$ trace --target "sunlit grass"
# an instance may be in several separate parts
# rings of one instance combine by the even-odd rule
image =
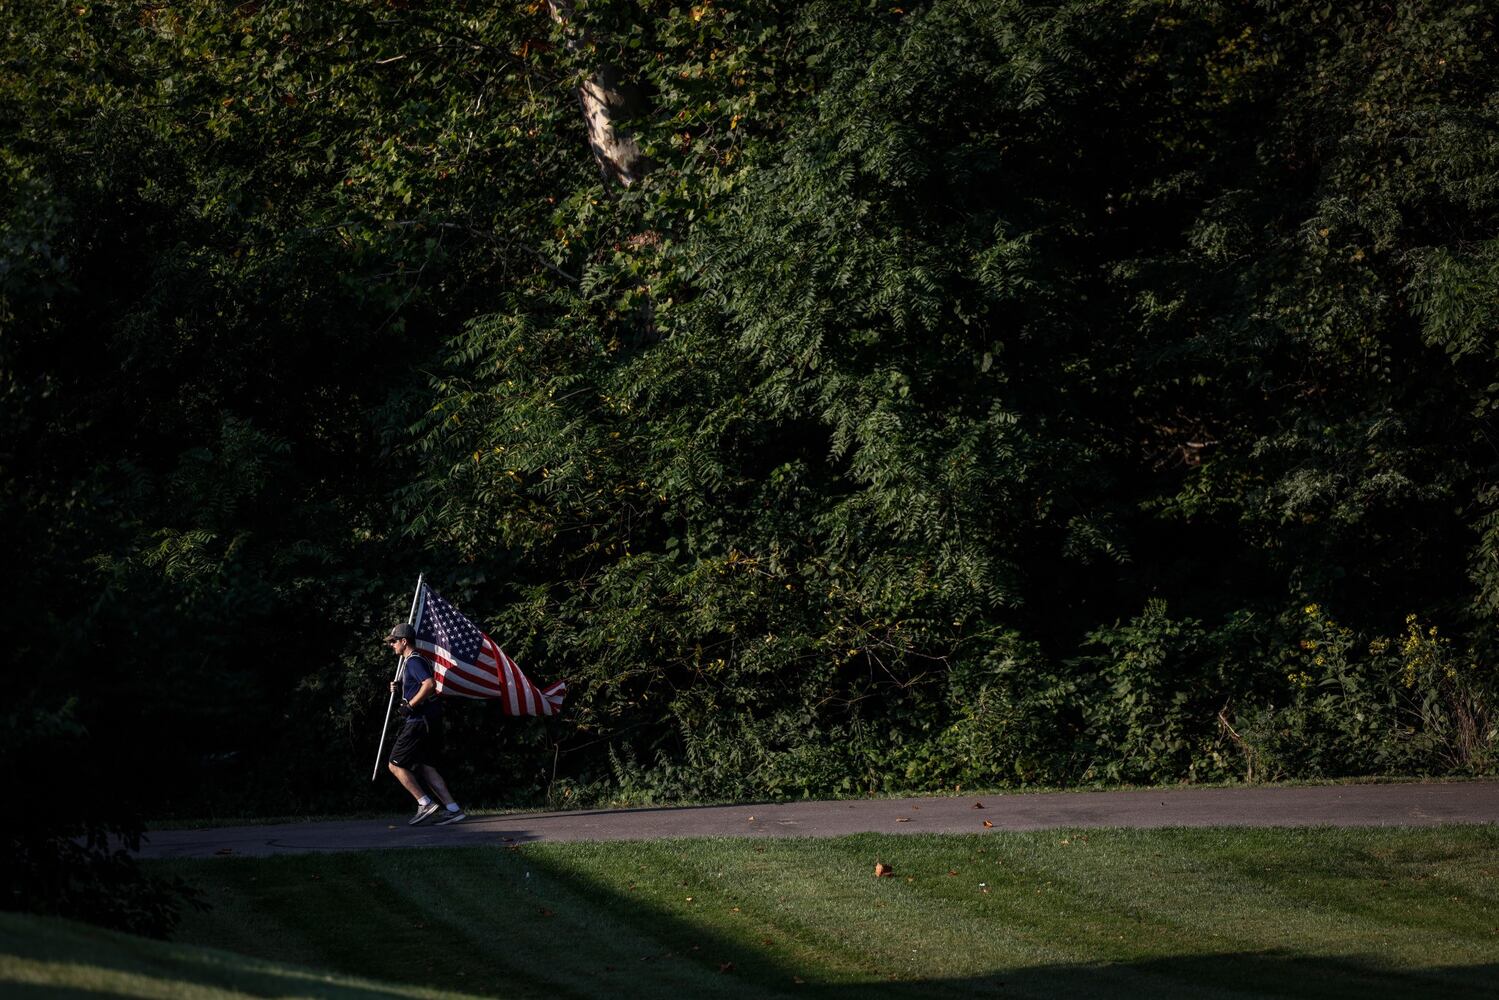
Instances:
[[[154,867],[201,885],[213,909],[188,917],[179,940],[338,976],[377,981],[395,993],[435,990],[499,997],[906,996],[1347,996],[1489,996],[1499,973],[1499,827],[1471,826],[1413,830],[1191,830],[992,833],[976,836],[859,836],[835,839],[717,840],[557,844],[157,863]],[[188,962],[178,971],[185,982],[214,987],[203,969],[225,967]],[[876,861],[893,866],[894,877],[874,878]],[[24,961],[58,960],[23,951]]]

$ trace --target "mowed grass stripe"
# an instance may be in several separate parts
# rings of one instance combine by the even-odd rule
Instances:
[[[1454,959],[1480,961],[1495,954],[1494,921],[1483,914],[1495,912],[1493,888],[1468,878],[1471,841],[1466,835],[1441,831],[1422,834],[1329,829],[1319,831],[1290,857],[1267,865],[1252,855],[1235,857],[1184,830],[1182,840],[1199,842],[1198,851],[1211,852],[1223,869],[1232,871],[1235,894],[1255,885],[1266,886],[1257,912],[1266,933],[1285,922],[1277,916],[1292,908],[1324,922],[1329,946],[1341,934],[1347,952],[1386,951],[1392,942],[1410,950],[1403,958],[1418,965],[1429,947],[1438,943]],[[1233,912],[1251,915],[1248,907],[1233,906]],[[1405,850],[1408,845],[1419,845],[1419,851]]]
[[[718,939],[748,952],[758,962],[757,952],[776,955],[780,967],[821,969],[820,977],[828,981],[860,982],[873,972],[866,939],[861,945],[848,943],[843,932],[868,918],[858,901],[858,893],[868,880],[841,878],[847,854],[834,843],[813,841],[721,842],[729,850],[701,851],[693,840],[657,842],[638,859],[630,872],[618,872],[601,852],[593,877],[605,887],[624,879],[628,892],[645,891],[680,920],[711,929]]]
[[[1278,837],[1280,850],[1299,860],[1291,867],[1281,867],[1272,879],[1247,867],[1224,863],[1242,839],[1222,831],[1177,830],[1139,838],[1134,831],[1066,832],[1034,848],[1045,854],[1043,873],[1067,885],[1067,891],[1097,912],[1116,914],[1122,927],[1114,932],[1120,943],[1114,960],[1130,961],[1164,953],[1183,954],[1244,949],[1295,952],[1310,938],[1321,941],[1322,953],[1332,953],[1344,919],[1322,899],[1310,899],[1295,890],[1295,883],[1323,851],[1338,849],[1319,833],[1308,840],[1301,831],[1284,831]]]
[[[1465,938],[1475,947],[1455,949],[1457,958],[1477,962],[1494,953],[1494,929],[1483,924],[1483,912],[1493,912],[1493,896],[1470,883],[1465,895],[1444,901],[1445,911],[1418,912],[1412,906],[1435,902],[1433,882],[1414,896],[1380,898],[1385,887],[1411,881],[1411,876],[1379,861],[1370,848],[1402,836],[1391,831],[1331,830],[1281,832],[1282,856],[1267,856],[1252,837],[1249,841],[1217,831],[1191,830],[1165,831],[1142,837],[1137,830],[1058,835],[1068,849],[1047,847],[1051,859],[1043,871],[1070,882],[1073,895],[1092,900],[1097,909],[1117,912],[1152,925],[1154,932],[1142,935],[1152,951],[1160,948],[1174,927],[1181,941],[1230,948],[1251,939],[1261,949],[1298,951],[1308,939],[1309,929],[1324,954],[1360,955],[1385,952],[1392,935],[1410,950],[1404,959],[1418,965],[1435,935],[1449,953]],[[1461,852],[1446,851],[1441,834],[1421,832],[1416,839],[1446,853],[1446,867],[1458,872],[1470,842],[1467,834],[1459,838]],[[1122,951],[1120,959],[1141,957],[1137,949]],[[1153,872],[1152,878],[1140,879],[1139,872]]]
[[[841,981],[857,970],[850,956],[831,950],[816,938],[815,927],[798,927],[792,932],[773,921],[768,902],[803,877],[799,870],[775,870],[766,865],[751,845],[738,841],[670,840],[634,845],[622,852],[620,844],[570,845],[560,852],[527,849],[527,854],[555,873],[563,872],[617,927],[630,927],[647,916],[651,935],[631,940],[636,953],[619,956],[629,966],[653,965],[653,971],[669,973],[679,960],[714,971],[732,963],[735,983],[715,984],[727,995],[735,995],[735,984],[743,978],[761,984],[744,995],[758,995],[766,983],[789,984],[794,968],[816,968],[830,980]]]
[[[249,954],[314,965],[411,985],[521,997],[566,996],[566,966],[555,978],[510,941],[505,928],[535,923],[536,910],[526,911],[512,872],[515,863],[500,852],[477,848],[454,858],[446,852],[367,852],[294,858],[228,859],[214,862],[221,877],[205,884],[212,910],[201,918],[211,924],[213,944]]]
[[[657,961],[650,974],[663,992],[693,989],[703,970],[671,960],[680,944],[663,935],[663,928],[634,914],[621,914],[610,894],[598,892],[578,870],[514,852],[481,849],[465,852],[460,864],[450,864],[446,852],[430,852],[404,870],[404,888],[421,902],[419,908],[426,927],[441,926],[446,947],[427,956],[428,973],[446,966],[446,974],[493,989],[501,996],[534,990],[537,995],[595,996],[601,983],[616,982],[623,991],[642,962]]]
[[[781,904],[782,911],[819,930],[841,950],[862,956],[865,975],[881,978],[924,978],[970,974],[1013,964],[1040,964],[1067,960],[1069,948],[1032,918],[1032,900],[1020,898],[1020,891],[1006,892],[1003,877],[990,877],[987,886],[970,859],[992,841],[975,837],[901,837],[863,835],[827,844],[828,851],[807,874],[800,895]],[[787,868],[799,865],[797,845],[780,841],[773,849],[773,863]],[[878,879],[872,877],[875,860],[892,865],[895,875]],[[826,883],[835,878],[841,891],[830,894]],[[1005,927],[1004,935],[993,934],[995,924]],[[947,876],[948,870],[959,870],[959,876]]]
[[[561,844],[161,863],[155,867],[203,885],[216,910],[189,918],[182,935],[190,941],[397,983],[495,996],[833,996],[855,987],[876,997],[962,995],[999,989],[1011,997],[1075,992],[1130,996],[1488,996],[1499,970],[1499,904],[1492,875],[1499,867],[1499,828],[1473,826],[1415,830],[1189,830],[992,833],[976,836],[861,836],[825,840],[684,840],[641,843]],[[873,878],[876,860],[895,866],[894,878]]]
[[[1365,996],[1368,987],[1390,988],[1386,976],[1367,967],[1420,969],[1438,958],[1460,965],[1492,963],[1499,949],[1492,889],[1452,899],[1453,909],[1442,915],[1370,899],[1370,888],[1411,877],[1377,860],[1372,849],[1407,837],[1440,854],[1447,869],[1465,872],[1464,859],[1493,855],[1494,829],[1467,828],[1449,833],[1349,830],[1279,831],[1281,854],[1266,854],[1259,839],[1215,830],[1122,831],[1058,834],[1057,848],[1033,844],[1050,856],[1039,871],[1069,881],[1077,898],[1090,898],[1099,910],[1119,913],[1138,922],[1137,934],[1125,936],[1140,945],[1119,950],[1113,959],[1125,965],[1155,967],[1163,949],[1180,956],[1202,953],[1302,955],[1344,959],[1334,983],[1322,986],[1314,995]],[[1265,988],[1295,996],[1307,991],[1305,962],[1287,962],[1279,976],[1268,963],[1250,963]],[[1442,981],[1406,975],[1414,994],[1443,989]],[[1193,963],[1169,963],[1173,973],[1193,969]],[[1420,902],[1432,904],[1432,882]],[[1208,989],[1209,983],[1198,981],[1192,991]],[[1228,957],[1224,967],[1246,964]]]
[[[1327,850],[1303,852],[1304,860],[1293,866],[1284,861],[1268,872],[1252,854],[1224,859],[1234,862],[1243,881],[1273,879],[1284,904],[1341,915],[1350,933],[1359,933],[1381,953],[1393,946],[1410,950],[1404,957],[1416,964],[1429,946],[1437,944],[1457,957],[1480,961],[1495,954],[1496,931],[1494,914],[1499,912],[1494,863],[1475,864],[1468,838],[1439,830],[1423,836],[1397,832],[1371,839],[1362,831],[1322,831],[1316,842]]]

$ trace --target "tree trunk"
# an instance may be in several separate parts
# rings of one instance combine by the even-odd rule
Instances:
[[[637,139],[616,122],[634,116],[644,109],[644,95],[638,87],[626,83],[618,67],[606,64],[597,68],[578,90],[589,143],[606,183],[615,182],[627,188],[644,177],[651,167],[651,161],[641,150]],[[573,10],[573,0],[547,0],[552,19],[566,27],[570,26]],[[572,31],[567,44],[574,49],[587,40],[585,34]]]

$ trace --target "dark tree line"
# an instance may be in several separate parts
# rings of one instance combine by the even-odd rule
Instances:
[[[473,802],[632,802],[983,786],[1493,772],[1496,735],[1493,616],[1499,605],[1498,126],[1494,4],[806,3],[124,3],[8,8],[0,57],[0,539],[13,570],[3,614],[16,668],[4,728],[28,798],[60,803],[16,834],[33,893],[101,919],[163,927],[143,888],[111,894],[105,834],[138,832],[141,816],[199,818],[385,807],[393,790],[367,784],[389,665],[376,640],[404,611],[419,570],[539,679],[568,678],[571,708],[560,724],[509,724],[477,704],[454,711],[455,782]],[[96,867],[58,862],[90,830]]]

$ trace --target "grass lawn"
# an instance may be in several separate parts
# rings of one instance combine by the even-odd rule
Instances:
[[[213,909],[186,917],[176,944],[163,946],[68,925],[12,917],[0,926],[0,996],[52,997],[61,987],[134,996],[384,996],[459,994],[498,997],[874,997],[962,996],[1256,997],[1490,997],[1499,994],[1499,827],[1465,826],[1429,829],[1100,831],[778,840],[680,840],[645,843],[559,844],[155,863],[155,868],[199,884]],[[874,878],[876,861],[893,866],[894,877]]]

